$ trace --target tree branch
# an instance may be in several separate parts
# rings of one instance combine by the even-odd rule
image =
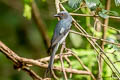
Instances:
[[[8,58],[13,61],[14,65],[15,63],[15,68],[20,70],[21,69],[27,72],[33,79],[34,80],[42,80],[42,78],[37,75],[34,71],[29,69],[28,67],[23,65],[23,62],[20,61],[20,57],[17,55],[11,50],[0,41],[0,52],[4,53],[7,57]]]
[[[64,76],[65,80],[68,80],[67,75],[64,68],[63,57],[62,55],[65,47],[65,44],[63,42],[60,54],[60,58],[61,66]]]
[[[116,67],[111,60],[102,49],[94,40],[94,39],[88,38],[86,37],[90,44],[92,45],[95,50],[98,54],[103,54],[104,55],[104,57],[102,56],[102,59],[105,61],[105,63],[109,66],[110,69],[113,71],[114,74],[117,76],[118,79],[120,79],[119,74],[120,74],[119,70]],[[88,35],[88,33],[83,29],[83,27],[81,27],[81,25],[79,23],[77,23],[77,21],[73,18],[73,23],[77,29],[82,33],[86,35]],[[64,11],[68,11],[65,9],[61,3],[60,6]],[[99,50],[102,52],[99,52]],[[99,48],[97,49],[97,48]],[[98,50],[98,49],[100,49]],[[105,59],[105,58],[107,58]],[[108,63],[108,62],[110,62]],[[107,61],[106,61],[107,60]],[[111,64],[111,65],[110,65]]]
[[[100,40],[111,44],[116,45],[119,47],[120,47],[120,44],[118,43],[112,42],[105,39],[100,39],[100,38],[88,35],[78,32],[71,30],[69,31],[72,32],[72,33],[84,36],[90,38],[97,40]]]
[[[69,13],[73,16],[77,16],[90,17],[101,17],[98,15],[93,15],[83,14],[73,13]],[[116,19],[120,19],[120,17],[116,16],[109,16],[109,18]]]
[[[103,61],[101,57],[102,54],[99,54],[98,57],[98,80],[102,80],[102,73],[103,67],[102,69],[103,63]],[[103,31],[101,32],[103,32],[102,37],[104,39],[106,39],[107,34],[106,36],[107,28],[109,21],[109,18],[108,18],[104,20],[104,25],[107,25],[107,26],[103,27]],[[108,10],[110,10],[110,6],[111,0],[107,0],[106,3],[106,10],[110,11]],[[105,43],[106,42],[102,41],[101,47],[104,51],[104,47]]]
[[[38,76],[39,75],[35,74],[35,72],[34,72],[27,67],[34,66],[32,65],[38,66],[42,68],[47,68],[48,66],[48,64],[46,64],[42,61],[44,60],[48,61],[48,57],[46,58],[39,59],[37,60],[24,58],[19,56],[5,45],[0,41],[0,52],[2,52],[5,56],[6,54],[6,57],[12,61],[14,64],[15,62],[15,66],[17,69],[21,69],[26,71],[30,74],[32,74],[31,78],[32,77],[35,76],[33,77],[38,78]],[[90,75],[90,72],[86,71],[79,70],[68,68],[64,68],[65,72],[70,73],[77,74],[86,75]],[[54,66],[53,69],[58,71],[62,71],[61,67],[58,67]],[[63,54],[63,58],[65,56],[68,56],[68,54]],[[55,56],[57,60],[58,56],[58,55]],[[41,80],[40,76],[38,80]]]

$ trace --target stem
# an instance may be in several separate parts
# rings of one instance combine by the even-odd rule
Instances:
[[[98,57],[98,63],[99,67],[98,65],[99,70],[98,75],[98,80],[102,80],[102,69],[103,71],[102,67],[103,65],[103,61],[101,57],[101,54],[99,54]],[[109,18],[108,18],[104,20],[104,25],[107,25],[107,26],[103,27],[103,33],[102,38],[105,39],[106,39],[106,35],[107,37],[106,33],[107,31],[108,21],[109,23]],[[106,10],[110,10],[110,6],[111,0],[107,0],[106,3]],[[101,46],[102,50],[104,50],[104,47],[105,43],[106,42],[102,41]]]

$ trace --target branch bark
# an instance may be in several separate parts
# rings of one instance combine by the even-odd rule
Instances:
[[[69,13],[73,16],[77,16],[90,17],[101,17],[98,15],[93,15],[83,14],[73,13]],[[116,19],[118,19],[119,21],[120,17],[116,16],[109,16],[109,18]]]
[[[70,32],[76,34],[84,36],[90,38],[97,40],[101,40],[102,41],[110,44],[117,45],[119,48],[120,46],[120,44],[118,43],[112,42],[105,39],[103,39],[96,37],[88,35],[78,32],[71,30],[70,31]]]
[[[118,69],[116,67],[111,60],[102,49],[94,40],[95,39],[89,38],[86,37],[89,42],[98,54],[103,54],[103,56],[101,56],[102,58],[112,71],[117,77],[119,79],[120,79],[119,75],[120,73]],[[78,23],[77,22],[73,17],[73,23],[78,30],[82,33],[86,35],[88,35],[88,33],[82,28],[84,27],[80,27],[82,26]],[[61,3],[60,6],[64,11],[67,11]],[[99,52],[100,49],[101,52]],[[98,49],[99,49],[99,50],[98,51]]]
[[[27,72],[33,79],[34,80],[42,80],[42,78],[38,76],[35,72],[26,66],[24,65],[22,61],[19,60],[22,58],[17,55],[5,45],[0,41],[0,52],[4,53],[7,57],[8,58],[15,64],[14,67],[16,69],[20,70],[21,69]]]
[[[64,68],[63,55],[62,55],[65,47],[65,43],[63,43],[62,46],[60,53],[60,58],[61,66],[64,76],[65,80],[68,80],[67,75]]]
[[[6,57],[12,61],[15,65],[16,69],[20,69],[19,70],[21,69],[29,73],[32,78],[33,78],[33,77],[37,79],[35,80],[40,80],[43,78],[39,77],[38,76],[34,71],[29,69],[30,66],[37,66],[43,68],[47,68],[48,66],[48,64],[46,64],[42,61],[49,61],[47,60],[51,57],[48,57],[36,60],[32,59],[24,58],[19,56],[14,52],[10,49],[4,44],[0,41],[0,52],[2,52],[5,56],[6,54]],[[84,75],[90,75],[91,73],[87,71],[80,70],[68,68],[64,68],[65,72],[70,73]],[[58,71],[62,71],[61,67],[58,67],[54,66],[53,69]],[[63,58],[64,57],[68,56],[67,57],[71,56],[67,54],[63,54]],[[55,58],[58,59],[58,55],[56,55]]]
[[[103,61],[101,57],[102,54],[99,54],[98,57],[98,71],[99,69],[98,74],[98,80],[102,80],[102,72],[103,68],[102,70],[103,62]],[[108,23],[109,22],[109,18],[108,18],[104,20],[104,25],[105,25],[107,26],[103,27],[103,33],[102,38],[105,39],[106,39],[106,36],[108,35],[106,35]],[[106,3],[106,10],[110,10],[110,6],[111,0],[107,0]],[[105,42],[103,40],[101,46],[102,50],[104,50],[104,48]]]

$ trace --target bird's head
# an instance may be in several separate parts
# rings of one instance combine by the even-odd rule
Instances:
[[[55,17],[59,17],[61,19],[68,19],[66,18],[70,17],[69,13],[65,11],[62,11],[53,16]]]

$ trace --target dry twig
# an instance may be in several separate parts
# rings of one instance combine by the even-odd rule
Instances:
[[[105,62],[110,68],[117,77],[119,79],[120,79],[119,75],[120,73],[111,60],[102,49],[93,39],[89,38],[86,37],[89,42],[93,47],[98,54],[102,54],[101,53],[106,57],[106,59],[102,56],[101,55],[102,58]],[[74,18],[73,19],[73,23],[78,30],[82,33],[88,35],[88,33],[78,24]],[[60,6],[64,11],[67,11],[63,6],[61,3]],[[98,46],[99,50],[97,48]],[[101,52],[99,52],[100,49]],[[107,59],[108,61],[106,61]],[[109,63],[107,62],[109,61]],[[111,64],[111,65],[110,66],[110,64]]]
[[[34,80],[42,80],[42,78],[37,75],[34,71],[29,69],[28,67],[24,65],[22,61],[19,59],[22,59],[11,50],[0,41],[0,52],[4,53],[8,58],[14,62],[15,66],[16,69],[20,70],[21,69],[27,72],[33,79]]]
[[[68,64],[70,69],[72,69],[72,67],[71,62],[67,56],[64,56],[64,57]],[[72,74],[71,72],[69,77],[72,78]]]
[[[33,75],[31,77],[35,76],[33,77],[38,78],[38,76],[39,75],[35,74],[35,72],[34,72],[27,67],[35,65],[38,66],[42,68],[47,68],[48,66],[48,64],[43,63],[43,59],[45,59],[47,62],[46,58],[44,58],[40,60],[41,59],[37,60],[24,58],[19,56],[10,49],[0,41],[0,53],[1,51],[4,55],[8,56],[6,57],[8,58],[13,62],[14,62],[17,67],[18,68],[23,70],[27,70],[26,71],[31,73],[28,73]],[[65,72],[75,74],[86,75],[90,75],[90,72],[86,71],[79,70],[67,68],[64,68]],[[54,65],[53,69],[58,71],[62,71],[61,67],[55,67]],[[67,55],[63,54],[63,57]],[[36,79],[38,80],[42,80],[41,79],[39,76],[40,79]],[[57,56],[59,55],[55,56],[55,57],[59,57]],[[48,57],[47,58],[48,60]]]
[[[78,32],[71,30],[70,31],[70,32],[80,35],[90,38],[97,40],[100,40],[111,44],[116,45],[119,47],[120,47],[120,44],[118,43],[112,42],[105,39],[101,39],[93,36],[88,35]]]
[[[101,17],[98,15],[93,15],[83,14],[73,13],[69,13],[73,16],[77,16],[90,17]],[[109,16],[109,18],[118,19],[120,19],[120,17],[114,16]]]
[[[90,74],[93,79],[93,80],[97,80],[96,79],[92,73],[88,68],[89,67],[86,67],[82,61],[80,59],[72,50],[68,49],[67,50],[71,52],[71,53],[79,62],[84,69],[91,73],[92,74]]]
[[[60,54],[60,58],[61,66],[64,76],[65,80],[68,80],[67,75],[64,68],[63,57],[62,55],[64,50],[65,46],[63,43],[62,46]]]
[[[103,67],[102,69],[103,63],[102,57],[101,59],[102,54],[99,54],[98,57],[98,69],[99,67],[98,76],[98,80],[102,80],[102,73]],[[103,26],[103,31],[102,38],[105,39],[106,39],[107,34],[106,36],[107,28],[107,26],[105,26],[104,28]],[[108,10],[110,10],[110,6],[111,0],[107,0],[106,3],[106,10],[110,11]],[[108,25],[109,21],[109,18],[108,18],[104,20],[104,24],[107,25]],[[102,41],[101,46],[102,50],[104,50],[104,47],[105,43],[106,42]]]

